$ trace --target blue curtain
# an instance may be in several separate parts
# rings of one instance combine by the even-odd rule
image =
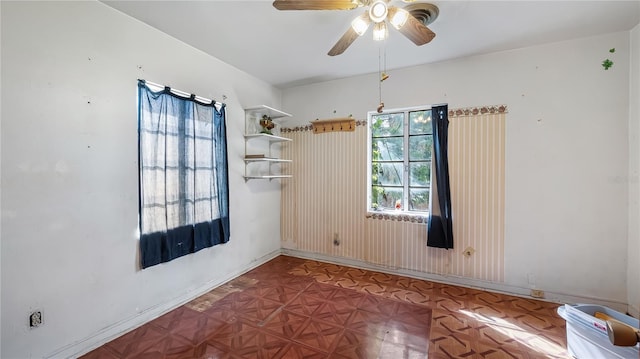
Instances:
[[[229,219],[228,171],[225,118],[225,106],[214,101],[207,103],[199,102],[193,94],[189,99],[175,94],[168,87],[154,93],[145,83],[143,79],[138,82],[139,206],[141,265],[145,268],[164,262],[219,244],[228,242],[230,236]]]
[[[441,248],[452,249],[453,245],[452,213],[448,161],[448,105],[445,104],[432,107],[433,148],[433,162],[435,181],[431,180],[430,212],[427,229],[427,246]]]

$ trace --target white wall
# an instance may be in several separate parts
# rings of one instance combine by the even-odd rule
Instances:
[[[0,218],[0,290],[1,289],[2,267],[2,250],[1,241],[2,225],[2,221]],[[2,102],[2,86],[0,82],[0,130],[2,127],[2,118],[1,114]],[[2,329],[1,323],[0,325],[0,357],[2,352]],[[2,67],[2,46],[0,46],[0,70]],[[0,159],[2,152],[2,140],[0,135]],[[1,195],[2,191],[2,187],[0,184],[0,205],[2,202]],[[2,301],[1,290],[0,291],[0,308],[2,307]],[[1,165],[0,168],[0,183],[1,185],[2,172]],[[2,27],[0,23],[0,40],[2,37]],[[2,7],[0,4],[0,20],[2,16]],[[0,309],[0,323],[2,322],[2,314]],[[0,73],[0,80],[2,77]],[[1,209],[0,211],[0,217],[1,215]],[[1,45],[1,39],[0,42]]]
[[[98,2],[2,2],[2,121],[1,125],[2,215],[1,229],[2,301],[2,358],[64,357],[78,354],[179,304],[279,252],[279,183],[253,181],[246,183],[242,180],[243,108],[261,104],[280,107],[281,91]],[[136,81],[139,77],[220,101],[223,94],[227,95],[230,168],[231,242],[142,271],[138,269],[137,212],[138,207]],[[27,326],[28,313],[37,308],[43,310],[45,325],[32,331]]]
[[[629,128],[629,234],[628,265],[627,278],[629,311],[633,316],[640,317],[640,24],[631,31],[630,46],[631,50],[630,63],[630,89]]]
[[[390,78],[383,83],[383,99],[386,109],[445,102],[452,108],[504,104],[508,106],[506,141],[506,199],[505,284],[517,288],[536,287],[546,291],[550,299],[577,297],[581,300],[595,299],[626,309],[627,298],[627,220],[628,179],[629,32],[620,32],[606,35],[467,58],[411,68],[389,71]],[[318,118],[340,117],[352,114],[358,119],[366,119],[366,113],[378,105],[378,75],[362,76],[288,89],[283,92],[283,107],[295,115],[295,123],[304,124]],[[606,71],[600,66],[612,47],[616,48],[614,67]]]

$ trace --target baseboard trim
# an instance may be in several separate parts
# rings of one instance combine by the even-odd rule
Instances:
[[[76,358],[87,353],[132,330],[170,311],[183,305],[209,291],[265,263],[281,254],[281,250],[278,249],[256,259],[243,268],[218,279],[210,281],[195,289],[178,296],[169,301],[147,309],[133,316],[120,321],[89,336],[64,347],[45,357],[46,358]]]
[[[348,266],[391,274],[400,275],[420,279],[478,289],[499,293],[517,296],[530,299],[535,299],[550,302],[565,304],[588,303],[593,304],[602,305],[623,313],[628,311],[631,306],[626,303],[614,300],[582,296],[556,292],[552,292],[545,290],[545,299],[534,298],[529,295],[531,289],[527,287],[521,287],[507,284],[450,275],[443,275],[412,270],[382,266],[355,259],[331,256],[322,254],[302,251],[294,249],[287,249],[283,248],[282,253],[290,256]]]
[[[166,302],[147,309],[136,315],[118,322],[104,329],[85,338],[57,350],[44,358],[76,358],[89,352],[122,335],[160,316],[241,275],[267,262],[281,254],[300,258],[320,261],[330,263],[420,279],[484,290],[527,298],[536,299],[529,296],[530,288],[520,287],[506,284],[455,276],[434,274],[405,269],[386,267],[359,260],[283,248],[271,252],[251,262],[247,266],[224,277],[208,282],[197,288]],[[613,300],[565,294],[545,291],[546,298],[541,300],[550,302],[571,304],[580,303],[588,303],[606,306],[621,312],[627,312],[637,318],[640,311],[632,305]]]

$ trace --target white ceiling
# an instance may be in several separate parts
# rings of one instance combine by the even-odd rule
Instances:
[[[440,13],[435,22],[428,27],[436,33],[435,40],[419,48],[391,27],[388,38],[385,42],[373,42],[370,28],[365,35],[357,39],[342,55],[331,57],[326,54],[348,27],[352,19],[365,9],[337,11],[278,11],[272,5],[272,1],[226,1],[205,1],[102,1],[107,5],[138,19],[180,40],[279,88],[324,81],[361,74],[379,72],[379,58],[386,59],[387,70],[473,55],[632,29],[640,20],[640,0],[620,1],[428,1],[438,6]],[[392,0],[393,5],[401,7],[407,5],[399,0]]]

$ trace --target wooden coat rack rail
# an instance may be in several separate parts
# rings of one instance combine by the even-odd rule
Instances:
[[[347,117],[343,118],[338,118],[318,120],[311,122],[314,134],[318,134],[328,132],[335,132],[339,131],[350,132],[355,131],[356,124],[354,119],[351,117]]]

